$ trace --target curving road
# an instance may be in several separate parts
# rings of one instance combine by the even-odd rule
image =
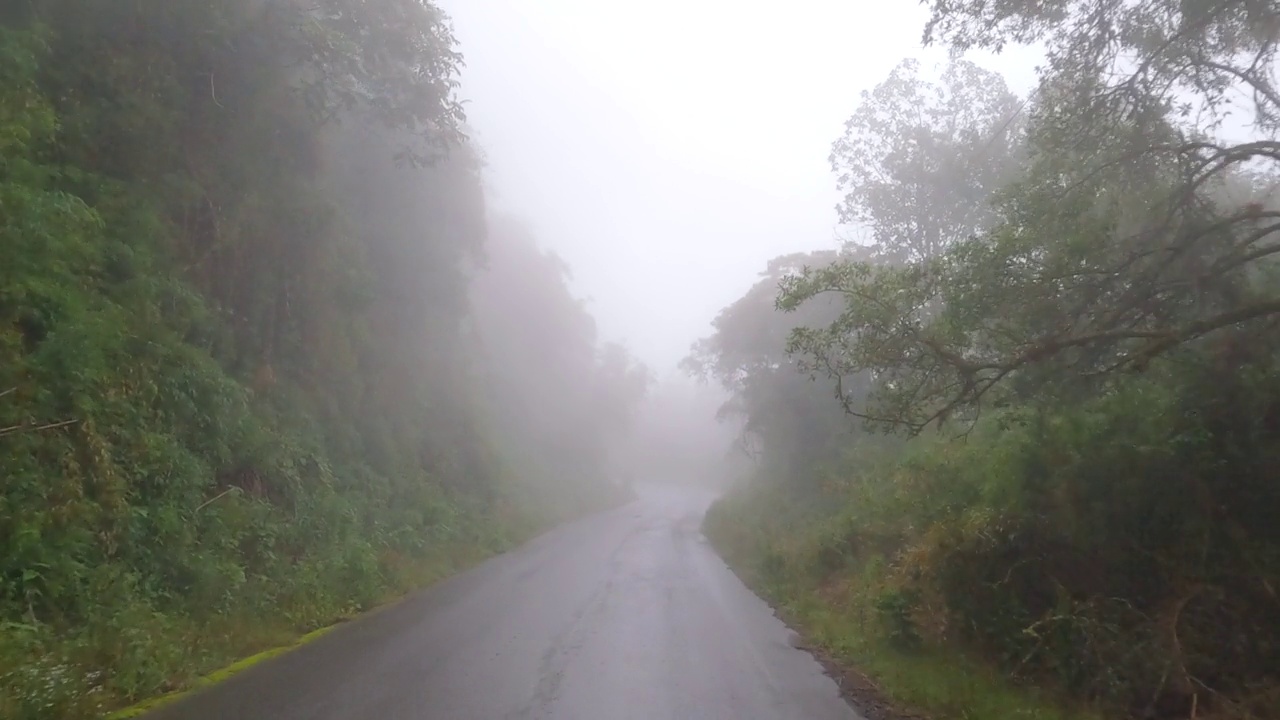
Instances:
[[[557,529],[525,545],[218,685],[144,717],[148,720],[625,720],[855,720],[860,717],[842,701],[836,686],[811,656],[790,646],[792,634],[718,559],[698,530],[709,496],[681,490],[642,488],[637,502]]]

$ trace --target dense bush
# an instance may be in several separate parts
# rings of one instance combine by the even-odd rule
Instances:
[[[1136,378],[1126,378],[1102,396],[1065,407],[1019,409],[983,421],[966,440],[923,439],[902,458],[865,458],[831,474],[823,512],[779,520],[777,506],[794,503],[773,487],[740,490],[708,513],[708,531],[739,567],[747,567],[781,599],[806,586],[844,594],[847,609],[875,619],[878,634],[905,650],[928,644],[975,653],[1019,680],[1058,687],[1079,697],[1141,716],[1184,717],[1194,705],[1230,717],[1269,717],[1280,703],[1280,607],[1273,589],[1280,569],[1280,537],[1272,517],[1280,499],[1273,472],[1280,447],[1280,375],[1270,360],[1223,375],[1191,354]]]

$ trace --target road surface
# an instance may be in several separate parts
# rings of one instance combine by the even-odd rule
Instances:
[[[698,530],[710,497],[685,490],[641,488],[639,501],[572,523],[389,607],[341,627],[313,642],[146,716],[147,720],[848,720],[858,719],[816,660],[791,645],[793,634],[718,559]]]

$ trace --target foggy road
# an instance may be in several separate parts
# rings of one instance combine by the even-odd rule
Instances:
[[[703,539],[698,527],[709,496],[680,490],[642,488],[637,502],[560,527],[520,548],[335,631],[310,644],[144,717],[150,720],[288,720],[511,719],[605,720],[620,719],[829,720],[858,718],[812,656],[789,645],[790,631],[728,570]]]

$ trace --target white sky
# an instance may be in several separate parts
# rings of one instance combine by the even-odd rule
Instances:
[[[863,91],[879,83],[903,57],[920,57],[927,66],[945,59],[941,51],[919,49],[925,13],[913,0],[648,0],[642,4],[601,0],[441,0],[451,15],[466,63],[462,90],[475,136],[488,157],[492,203],[528,221],[543,244],[559,253],[573,267],[575,292],[587,299],[604,340],[620,340],[661,373],[681,359],[720,309],[742,295],[770,259],[784,253],[834,246],[836,189],[826,156]],[[1031,87],[1036,57],[1025,52],[976,61],[1003,72],[1017,92]]]

